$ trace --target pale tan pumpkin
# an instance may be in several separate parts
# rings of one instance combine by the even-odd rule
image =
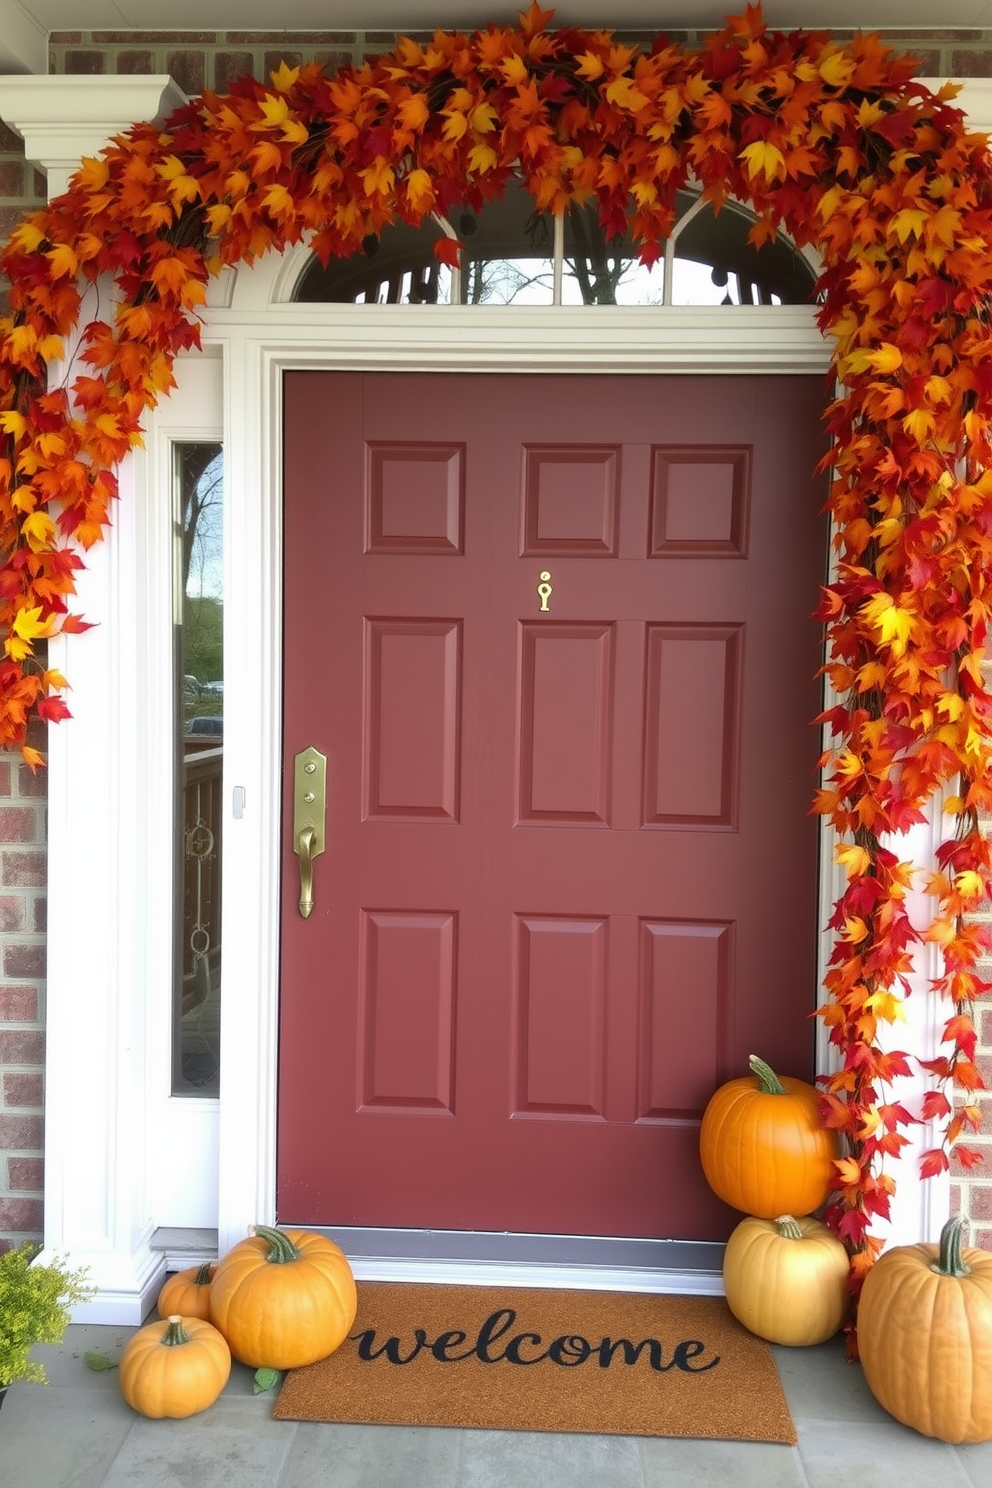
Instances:
[[[736,1318],[751,1332],[771,1342],[795,1347],[823,1343],[841,1329],[851,1301],[848,1288],[849,1260],[843,1243],[816,1218],[783,1216],[773,1220],[747,1216],[733,1232],[726,1246],[723,1269],[727,1303]]]
[[[992,1439],[992,1253],[961,1246],[962,1219],[953,1217],[943,1228],[939,1245],[922,1243],[885,1250],[865,1278],[858,1308],[858,1348],[865,1377],[874,1397],[894,1418],[926,1435],[951,1443],[973,1443]]]
[[[121,1355],[118,1379],[123,1398],[138,1412],[152,1418],[184,1418],[208,1408],[219,1396],[230,1376],[231,1354],[225,1339],[215,1327],[203,1319],[174,1316],[148,1324],[131,1337]]]

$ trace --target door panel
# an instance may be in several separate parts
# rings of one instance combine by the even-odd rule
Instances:
[[[286,542],[285,727],[287,824],[291,819],[291,756],[311,744],[328,754],[327,852],[315,861],[313,916],[298,915],[298,864],[285,831],[277,1213],[285,1222],[709,1239],[727,1235],[735,1217],[710,1195],[697,1165],[698,1122],[709,1093],[757,1051],[785,1070],[810,1076],[815,989],[817,826],[807,811],[815,783],[818,635],[809,619],[824,566],[823,487],[810,476],[822,448],[820,379],[530,377],[293,373],[285,379]]]

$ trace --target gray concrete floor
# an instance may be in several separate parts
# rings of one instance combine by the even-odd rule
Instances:
[[[0,1412],[0,1484],[5,1488],[539,1488],[577,1484],[588,1488],[824,1488],[992,1488],[992,1443],[955,1447],[930,1440],[894,1422],[871,1398],[859,1367],[846,1364],[839,1340],[811,1349],[775,1349],[776,1359],[800,1440],[797,1447],[717,1441],[291,1423],[271,1419],[272,1395],[252,1396],[252,1372],[237,1364],[224,1394],[210,1410],[182,1421],[152,1421],[136,1415],[121,1399],[115,1371],[92,1373],[82,1359],[88,1349],[116,1360],[132,1329],[74,1324],[60,1346],[37,1349],[50,1377],[49,1385],[13,1385]]]

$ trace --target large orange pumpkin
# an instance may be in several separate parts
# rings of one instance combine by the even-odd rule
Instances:
[[[953,1217],[943,1228],[939,1245],[923,1243],[886,1249],[865,1278],[858,1306],[858,1348],[865,1377],[874,1397],[893,1417],[923,1434],[950,1443],[974,1443],[992,1439],[992,1253],[961,1246],[962,1219]]]
[[[808,1083],[790,1076],[778,1077],[764,1061],[752,1054],[748,1060],[753,1074],[728,1081],[713,1094],[704,1112],[700,1130],[700,1157],[704,1174],[713,1191],[727,1204],[749,1215],[770,1220],[784,1214],[805,1216],[825,1202],[831,1190],[838,1147],[835,1134],[822,1125],[819,1093]]]
[[[255,1368],[290,1369],[313,1363],[331,1354],[345,1340],[357,1311],[357,1290],[345,1253],[331,1239],[300,1229],[281,1230],[259,1225],[250,1236],[236,1244],[218,1263],[211,1286],[211,1318],[228,1342],[235,1358]]]
[[[119,1362],[119,1385],[124,1398],[132,1408],[151,1418],[184,1418],[206,1409],[218,1398],[230,1376],[231,1358],[229,1347],[220,1332],[206,1320],[175,1316],[148,1324],[131,1337],[124,1349]]]

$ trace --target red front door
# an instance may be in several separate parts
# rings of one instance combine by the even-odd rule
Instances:
[[[711,1091],[757,1052],[785,1071],[810,1076],[815,985],[817,827],[807,812],[815,782],[818,636],[810,620],[824,563],[823,490],[810,476],[822,447],[820,379],[388,375],[290,373],[285,384],[285,806],[277,1209],[284,1223],[723,1239],[734,1217],[709,1194],[696,1158],[699,1116]],[[313,916],[300,917],[298,861],[292,851],[292,757],[310,745],[328,755],[327,851],[315,863]]]

